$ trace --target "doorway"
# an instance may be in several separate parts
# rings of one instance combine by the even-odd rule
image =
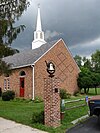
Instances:
[[[20,75],[20,97],[24,97],[25,89],[25,75],[26,75],[25,71],[21,71],[19,75]]]
[[[24,90],[25,83],[25,79],[26,78],[22,77],[20,79],[20,97],[24,97],[24,92],[25,88]]]

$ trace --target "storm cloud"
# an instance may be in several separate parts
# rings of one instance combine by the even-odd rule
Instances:
[[[42,24],[43,30],[45,33],[46,40],[47,40],[51,41],[55,39],[63,38],[65,42],[69,48],[72,54],[74,55],[78,54],[84,56],[90,56],[96,49],[100,49],[100,0],[30,0],[30,6],[20,19],[16,24],[23,24],[27,25],[25,30],[13,44],[13,47],[15,47],[21,50],[31,48],[31,43],[33,39],[33,32],[35,29],[36,22],[37,8],[38,3],[40,3],[41,10]]]

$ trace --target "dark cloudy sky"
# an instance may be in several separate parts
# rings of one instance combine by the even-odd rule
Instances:
[[[98,49],[100,50],[100,0],[30,0],[30,5],[27,10],[26,12],[25,10],[22,16],[16,24],[17,25],[23,24],[27,26],[26,27],[25,31],[21,33],[18,37],[16,41],[14,41],[12,46],[20,50],[29,49],[31,48],[31,44],[33,39],[33,32],[35,29],[36,22],[37,8],[38,3],[40,3],[41,12],[42,24],[42,28],[45,33],[45,35],[46,41],[50,41],[56,39],[63,38],[68,47],[73,55],[74,56],[77,54],[83,56],[89,56]]]

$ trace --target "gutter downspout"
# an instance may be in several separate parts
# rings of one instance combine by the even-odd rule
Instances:
[[[33,81],[32,79],[33,85],[33,89],[32,100],[36,99],[35,98],[34,93],[35,93],[34,84],[34,65],[31,65],[31,66],[33,69],[32,73],[33,77]]]

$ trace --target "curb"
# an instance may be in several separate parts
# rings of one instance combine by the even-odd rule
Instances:
[[[81,117],[71,122],[73,124],[75,124],[84,119],[85,119],[89,117],[88,113],[87,115]]]

